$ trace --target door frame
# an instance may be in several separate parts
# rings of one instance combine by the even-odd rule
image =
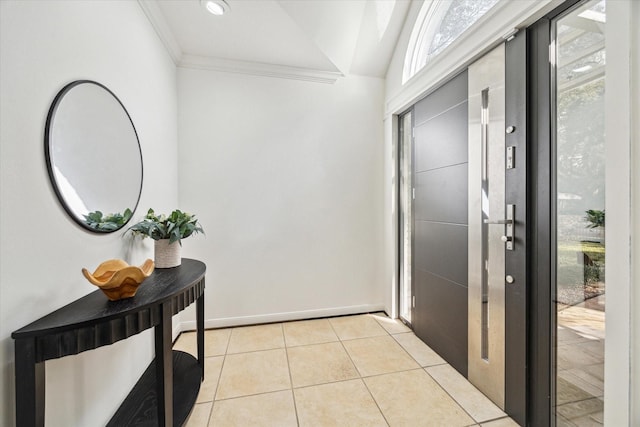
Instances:
[[[408,326],[412,328],[412,323],[415,307],[413,303],[413,296],[415,295],[413,278],[411,278],[411,290],[412,301],[410,309],[411,315],[411,321],[402,317],[402,290],[403,284],[401,279],[404,277],[405,272],[403,271],[404,259],[406,255],[404,251],[404,237],[403,218],[400,217],[400,213],[406,213],[402,205],[401,192],[403,191],[402,184],[402,176],[403,170],[402,166],[404,150],[403,149],[403,138],[406,131],[403,119],[409,114],[411,114],[410,133],[411,131],[411,142],[410,146],[411,158],[410,173],[413,185],[414,173],[414,128],[415,124],[414,111],[414,105],[397,115],[397,124],[398,128],[396,169],[398,178],[396,187],[398,216],[397,227],[397,261],[398,269],[396,273],[398,286],[397,311],[399,319]],[[412,198],[410,202],[411,226],[411,275],[414,271],[414,261],[413,257],[414,249],[414,204]]]
[[[528,175],[529,169],[527,111],[527,43],[529,37],[527,31],[521,31],[505,42],[505,128],[513,127],[513,131],[505,134],[505,147],[514,147],[515,155],[515,168],[505,170],[505,204],[515,204],[514,226],[514,250],[505,252],[505,273],[515,278],[513,283],[505,285],[505,412],[521,425],[526,425],[528,412],[527,401],[528,374],[527,369],[528,341],[527,337],[529,313],[528,306],[528,295],[530,266],[529,255],[530,230],[529,205],[530,180]]]

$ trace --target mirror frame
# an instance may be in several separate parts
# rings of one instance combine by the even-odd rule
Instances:
[[[107,234],[123,229],[131,219],[136,210],[140,200],[144,179],[144,169],[142,153],[139,137],[137,131],[128,111],[120,100],[111,90],[101,83],[91,80],[83,79],[85,80],[75,80],[65,85],[56,95],[49,109],[46,120],[44,138],[45,160],[50,181],[58,200],[67,214],[71,219],[85,230],[98,234]],[[132,215],[120,228],[113,230],[100,230],[91,227],[79,218],[76,212],[73,211],[66,201],[59,187],[54,173],[51,154],[51,140],[52,123],[59,105],[64,96],[73,88],[83,84],[92,84],[101,88],[110,94],[119,104],[128,118],[134,133],[140,159],[140,183],[135,204],[131,210]]]

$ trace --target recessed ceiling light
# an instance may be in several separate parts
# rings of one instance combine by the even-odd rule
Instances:
[[[229,4],[224,0],[201,0],[201,5],[210,13],[218,16],[223,14],[230,10]]]

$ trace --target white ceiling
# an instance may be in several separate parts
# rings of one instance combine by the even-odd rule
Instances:
[[[380,77],[384,77],[409,8],[410,0],[228,0],[231,10],[223,16],[215,16],[208,13],[201,7],[200,0],[138,0],[147,15],[178,65],[242,72],[273,75],[284,74],[300,74],[333,81],[341,75],[353,74]]]

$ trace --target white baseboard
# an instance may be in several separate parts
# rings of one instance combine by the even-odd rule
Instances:
[[[205,329],[209,329],[278,322],[318,318],[336,316],[356,314],[381,311],[385,311],[385,304],[378,305],[362,305],[310,310],[290,312],[275,313],[258,315],[221,318],[205,319]],[[196,321],[185,321],[180,323],[180,332],[196,330]]]

